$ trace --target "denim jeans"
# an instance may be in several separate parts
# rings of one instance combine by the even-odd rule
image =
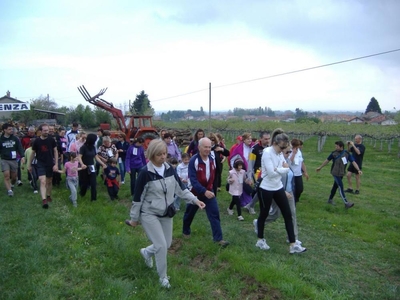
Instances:
[[[119,164],[119,169],[121,178],[121,182],[124,182],[125,180],[126,169],[125,166],[125,161],[121,161]]]
[[[177,210],[181,210],[180,209],[181,198],[177,196],[175,196],[174,201],[174,205]],[[188,185],[187,183],[186,183],[182,183],[182,186],[183,184],[186,189]]]
[[[78,178],[76,177],[68,177],[67,175],[66,181],[69,189],[71,193],[70,198],[73,204],[76,205],[77,203],[77,194],[78,182]]]
[[[205,210],[212,229],[213,240],[216,242],[223,240],[221,225],[220,224],[220,218],[218,205],[217,200],[215,197],[211,199],[203,200],[206,205]],[[185,213],[183,219],[183,234],[190,235],[191,231],[190,227],[192,222],[199,207],[193,204],[187,204]]]

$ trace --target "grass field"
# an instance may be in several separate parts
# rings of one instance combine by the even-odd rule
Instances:
[[[299,255],[290,255],[282,218],[266,227],[265,236],[271,249],[264,252],[255,247],[256,238],[252,224],[254,216],[244,212],[245,221],[241,222],[225,213],[231,199],[225,190],[218,195],[224,238],[232,243],[228,248],[222,249],[212,242],[210,226],[204,212],[199,212],[192,226],[193,233],[191,239],[183,239],[181,234],[183,209],[174,218],[174,240],[168,256],[168,271],[172,287],[169,291],[159,287],[156,269],[148,269],[138,251],[149,243],[141,227],[131,228],[124,224],[130,209],[129,184],[122,185],[119,201],[110,202],[104,185],[98,184],[98,201],[91,203],[88,194],[85,199],[78,198],[78,207],[74,209],[68,199],[69,192],[62,186],[55,188],[49,210],[42,209],[40,197],[30,189],[25,172],[23,176],[24,186],[14,188],[14,198],[6,197],[5,185],[1,185],[0,212],[0,299],[400,299],[400,196],[400,161],[396,154],[389,154],[374,149],[368,143],[364,160],[361,193],[347,197],[356,204],[354,208],[346,210],[339,197],[335,197],[337,205],[332,207],[326,203],[333,180],[327,165],[318,175],[315,170],[334,148],[335,137],[330,137],[322,154],[315,151],[316,140],[307,140],[303,152],[311,179],[306,182],[301,200],[297,207],[299,237],[308,251]]]

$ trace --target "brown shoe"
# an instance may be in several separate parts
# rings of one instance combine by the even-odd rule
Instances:
[[[230,243],[229,242],[224,240],[221,240],[217,242],[218,244],[219,245],[223,248],[227,247]]]

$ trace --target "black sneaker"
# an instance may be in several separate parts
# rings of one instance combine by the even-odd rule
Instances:
[[[346,202],[345,204],[345,208],[348,209],[354,206],[354,203],[350,202]]]
[[[349,188],[344,191],[347,193],[353,193],[353,189]]]
[[[359,190],[357,190],[356,189],[355,194],[360,194]]]
[[[48,207],[48,203],[46,199],[43,199],[42,204],[42,208],[47,209],[48,209],[49,205]]]

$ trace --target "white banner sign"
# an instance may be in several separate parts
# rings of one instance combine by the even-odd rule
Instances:
[[[0,112],[3,111],[19,111],[30,110],[30,104],[28,103],[0,103]]]

